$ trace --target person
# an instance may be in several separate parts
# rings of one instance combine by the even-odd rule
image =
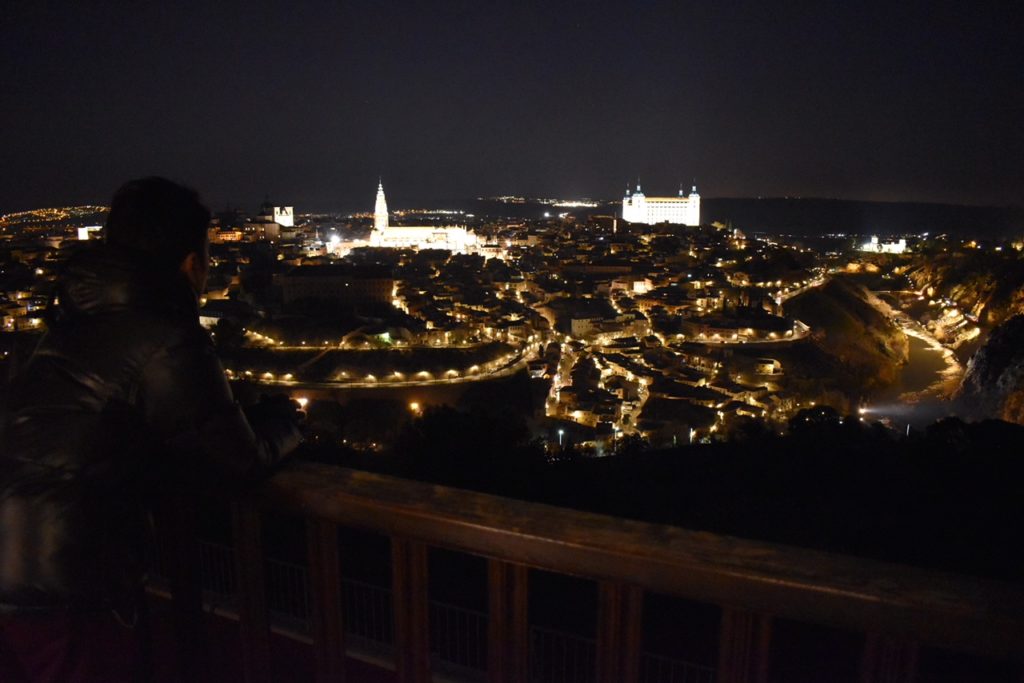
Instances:
[[[166,493],[215,492],[257,481],[301,442],[297,412],[288,401],[264,402],[252,422],[234,399],[209,335],[198,323],[198,297],[203,293],[209,267],[208,225],[211,216],[194,191],[159,177],[129,181],[115,193],[101,244],[71,256],[58,280],[48,313],[48,330],[11,392],[0,448],[0,681],[118,681],[132,678],[127,647],[136,657],[138,648],[130,628],[138,619],[148,504]]]

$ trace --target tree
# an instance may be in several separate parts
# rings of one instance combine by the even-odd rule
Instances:
[[[627,434],[616,440],[613,451],[614,455],[629,456],[638,454],[650,449],[650,443],[640,434]]]
[[[542,447],[529,440],[529,432],[524,421],[514,416],[462,412],[448,406],[434,406],[426,409],[423,415],[406,426],[399,438],[395,450],[403,469],[412,476],[457,486],[478,487],[490,490],[513,488],[525,483],[545,465]]]
[[[840,413],[830,406],[816,406],[798,411],[796,415],[789,420],[789,430],[791,434],[796,435],[819,434],[838,430],[842,423]]]
[[[241,348],[244,342],[244,333],[241,325],[233,319],[229,318],[221,318],[216,324],[213,330],[213,334],[214,342],[218,352],[222,354],[234,352]]]

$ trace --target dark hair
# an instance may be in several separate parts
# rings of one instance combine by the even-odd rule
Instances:
[[[196,191],[161,177],[148,177],[127,182],[114,195],[104,229],[105,241],[110,244],[146,254],[155,265],[175,270],[190,252],[203,252],[211,216],[209,209],[202,204]]]

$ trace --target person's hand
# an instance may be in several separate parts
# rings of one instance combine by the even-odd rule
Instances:
[[[276,455],[274,459],[277,464],[283,463],[305,439],[302,427],[305,416],[298,403],[282,393],[273,395],[262,395],[259,401],[245,410],[246,416],[253,430],[271,446]]]
[[[298,427],[305,420],[305,415],[298,402],[283,394],[268,395],[264,394],[257,403],[246,409],[247,417],[254,426],[270,422],[286,422]]]

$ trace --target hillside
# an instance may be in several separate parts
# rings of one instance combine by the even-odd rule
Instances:
[[[997,326],[1015,315],[1024,313],[1024,261],[1015,253],[1000,253],[977,250],[932,254],[928,254],[917,260],[916,264],[905,273],[916,288],[924,291],[930,299],[948,298],[956,302],[960,309],[974,315],[982,325]]]
[[[970,361],[967,370],[955,399],[962,414],[977,418],[996,418],[1024,425],[1024,315],[1017,315],[992,331],[985,345],[977,351]]]
[[[900,367],[908,359],[908,344],[905,334],[877,307],[883,305],[863,287],[843,278],[836,278],[819,288],[811,290],[785,303],[785,315],[799,319],[812,327],[813,333],[811,346],[789,355],[786,371],[794,381],[808,383],[807,389],[813,389],[816,381],[823,390],[833,389],[850,396],[869,394],[896,381]]]

